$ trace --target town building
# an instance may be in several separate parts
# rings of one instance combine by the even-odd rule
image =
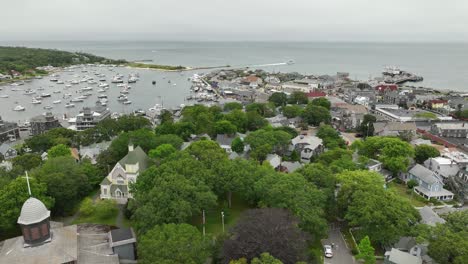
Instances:
[[[91,145],[90,146],[80,147],[79,154],[82,160],[83,159],[89,159],[93,165],[97,163],[97,158],[102,151],[107,150],[111,143],[109,140],[108,142],[104,142],[98,143]]]
[[[36,135],[42,134],[52,129],[62,127],[59,122],[59,121],[56,117],[55,118],[51,112],[46,112],[48,113],[34,117],[30,119],[31,131],[31,135],[35,136]]]
[[[335,106],[333,109],[333,115],[334,125],[341,131],[358,128],[361,124],[364,118],[364,115],[368,114],[368,110],[365,106],[361,105],[356,105],[346,103]]]
[[[434,157],[436,158],[431,158],[427,159],[424,163],[424,166],[432,171],[437,175],[439,175],[443,177],[443,179],[447,179],[449,177],[458,175],[460,169],[458,165],[452,160],[447,158],[441,157]]]
[[[385,254],[384,259],[384,264],[422,264],[422,259],[407,252],[402,251],[394,248],[392,248],[391,251],[387,251]]]
[[[417,163],[411,170],[409,170],[408,174],[403,176],[405,181],[406,182],[413,179],[418,183],[418,186],[414,187],[414,191],[421,196],[427,200],[431,199],[435,199],[445,201],[452,200],[454,196],[453,193],[443,188],[443,183],[442,178],[438,176],[432,171]]]
[[[10,160],[16,157],[17,155],[18,154],[16,150],[9,145],[5,143],[4,143],[0,145],[0,155],[2,155],[5,160]]]
[[[0,143],[2,143],[8,141],[13,141],[20,138],[19,129],[18,125],[16,123],[4,121],[0,115]]]
[[[78,131],[82,131],[91,128],[95,127],[98,123],[105,119],[110,117],[112,115],[111,114],[108,108],[99,104],[96,104],[96,106],[91,108],[92,107],[84,107],[82,111],[76,116],[75,125],[76,130]]]
[[[397,105],[389,104],[391,105],[376,105],[375,108],[374,113],[383,117],[387,120],[392,121],[405,122],[418,121],[431,120],[435,119],[447,121],[453,119],[452,117],[446,116],[423,110],[414,108],[408,109],[401,108]]]
[[[444,137],[449,138],[451,137],[456,138],[467,138],[468,132],[468,125],[465,124],[465,122],[451,122],[449,123],[437,123],[432,125],[431,129],[431,133],[440,137]]]
[[[415,123],[413,122],[408,122],[404,123],[398,122],[375,122],[374,124],[373,122],[374,131],[374,135],[377,136],[398,136],[407,133],[411,134],[412,136],[416,135],[416,132],[417,128]]]
[[[100,199],[112,199],[121,204],[125,204],[129,198],[133,198],[129,190],[129,184],[136,182],[139,175],[141,173],[149,166],[149,158],[140,146],[135,148],[131,142],[128,147],[128,154],[118,162],[107,176],[101,183],[101,190]]]
[[[299,135],[291,140],[291,144],[289,148],[290,151],[296,151],[300,156],[301,162],[305,163],[309,163],[312,157],[317,156],[322,153],[323,153],[324,149],[323,140],[315,136],[303,135]]]

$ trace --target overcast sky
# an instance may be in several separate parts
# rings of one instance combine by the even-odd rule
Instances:
[[[468,42],[468,0],[276,0],[0,0],[0,41],[17,40],[164,40],[225,41],[238,40],[267,41],[271,40],[292,41],[456,41]]]

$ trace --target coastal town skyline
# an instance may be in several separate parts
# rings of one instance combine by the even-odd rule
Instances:
[[[261,0],[219,1],[208,0],[194,1],[112,1],[108,0],[94,1],[86,0],[82,1],[72,0],[65,1],[47,0],[40,1],[22,0],[4,5],[0,28],[2,41],[17,40],[166,40],[191,41],[330,41],[423,42],[468,42],[468,33],[466,29],[468,19],[464,14],[468,8],[468,2],[460,0],[454,0],[448,4],[438,1],[409,1],[397,0],[386,4],[369,0],[347,1],[342,0],[324,1],[314,1],[292,0],[287,3]]]

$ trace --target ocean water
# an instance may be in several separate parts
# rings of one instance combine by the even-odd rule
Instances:
[[[81,51],[116,59],[137,60],[153,60],[153,63],[196,67],[229,65],[237,67],[250,66],[274,72],[287,72],[296,71],[301,73],[318,75],[325,74],[333,75],[337,72],[349,72],[352,78],[363,80],[379,76],[384,66],[394,65],[424,77],[424,81],[413,85],[442,89],[468,91],[468,43],[340,43],[234,42],[165,42],[119,41],[94,42],[86,41],[38,42],[0,42],[0,45],[14,45],[31,47],[50,48],[72,51]],[[137,84],[138,89],[133,90],[129,96],[135,103],[126,107],[128,111],[139,108],[145,109],[154,105],[157,100],[164,100],[166,106],[171,107],[184,103],[184,98],[188,95],[190,83],[185,80],[194,72],[181,73],[167,73],[151,71],[143,71],[141,81]],[[7,119],[24,119],[31,115],[28,110],[22,113],[11,112],[11,107],[15,101],[0,98],[0,114]],[[162,83],[171,78],[177,83],[177,87]],[[117,107],[110,103],[111,111],[122,111],[121,107]],[[290,60],[296,61],[294,65],[277,65]],[[27,85],[33,88],[42,83],[34,81]],[[159,80],[156,88],[151,85],[152,79]],[[16,100],[21,103],[23,98],[19,96]],[[11,101],[11,104],[5,105],[4,101]],[[57,113],[64,110],[57,107]],[[110,102],[116,101],[109,97]]]

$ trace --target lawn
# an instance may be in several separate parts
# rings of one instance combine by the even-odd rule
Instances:
[[[80,213],[83,203],[84,199],[80,204],[80,208],[78,212],[77,218],[71,223],[74,224],[88,223],[97,224],[101,224],[105,225],[116,226],[116,219],[119,212],[118,204],[110,204],[110,211],[108,206],[106,212],[109,212],[104,214],[97,212],[99,211],[95,211],[88,216],[86,216]],[[97,199],[94,205],[96,206],[96,210],[103,209],[98,207],[101,202],[104,204],[104,201]],[[91,194],[86,198],[91,198],[95,195]],[[113,210],[112,206],[115,206],[115,209]]]
[[[213,209],[205,211],[206,229],[206,234],[216,236],[223,233],[221,212],[224,212],[225,228],[226,233],[229,228],[235,224],[242,212],[246,210],[251,208],[250,206],[239,198],[233,195],[232,200],[232,207],[227,209],[227,201],[223,200],[219,202],[217,207]],[[201,231],[203,230],[203,224],[202,215],[198,215],[192,219],[191,223],[195,226]]]
[[[403,197],[409,200],[412,205],[416,207],[421,207],[426,206],[428,202],[426,201],[421,197],[413,191],[407,188],[407,186],[403,184],[399,184],[394,182],[390,182],[389,184],[388,182],[388,188],[396,193],[402,197]]]

